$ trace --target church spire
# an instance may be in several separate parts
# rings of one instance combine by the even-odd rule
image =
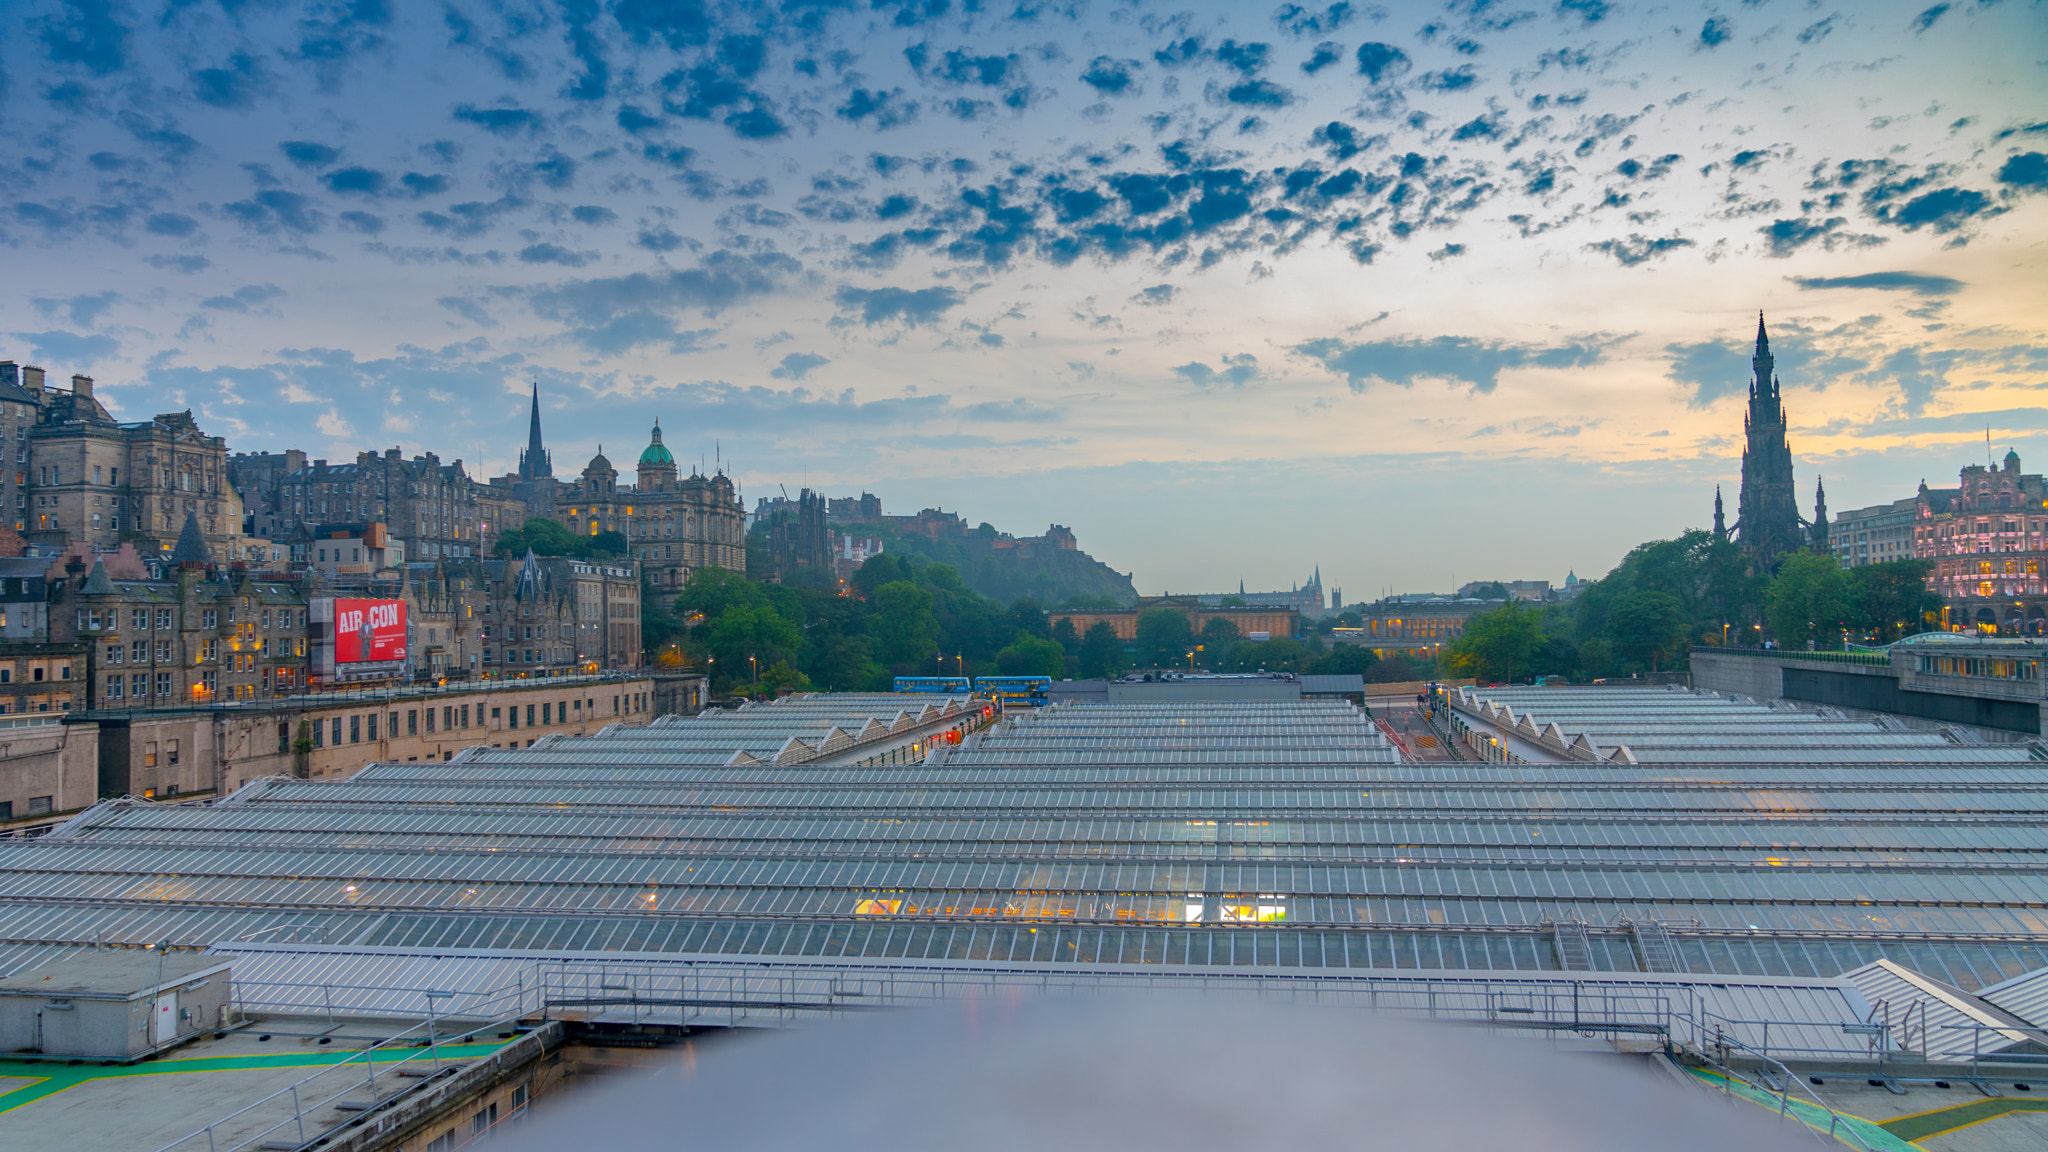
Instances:
[[[529,443],[521,455],[519,473],[522,479],[552,478],[551,460],[543,442],[536,380],[533,385],[530,418]]]
[[[1727,536],[1721,487],[1717,484],[1714,502],[1714,510],[1713,531],[1717,539],[1725,540]]]

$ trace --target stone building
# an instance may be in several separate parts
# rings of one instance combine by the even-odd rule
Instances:
[[[1945,619],[1950,628],[2024,635],[2048,635],[2048,590],[2044,590],[2042,567],[2048,556],[2048,488],[2040,474],[2023,474],[2017,451],[2009,451],[2000,467],[1973,464],[1960,470],[1958,489],[1938,491],[1921,484],[1913,535],[1914,556],[1932,561],[1931,587],[1948,601]]]
[[[239,498],[227,478],[225,439],[202,433],[189,410],[126,424],[116,422],[94,396],[92,378],[74,375],[70,392],[41,388],[38,422],[26,431],[26,465],[19,467],[26,491],[25,536],[42,546],[59,546],[78,541],[102,551],[131,540],[144,555],[160,554],[171,546],[188,518],[195,518],[211,559],[226,561],[237,555],[244,521]]]
[[[548,486],[550,495],[532,511],[552,506],[554,517],[576,535],[595,535],[612,530],[623,534],[653,587],[679,590],[697,568],[712,566],[745,573],[744,507],[730,478],[723,474],[682,476],[657,422],[637,464],[635,485],[620,486],[616,469],[600,450],[573,484],[560,484],[550,478],[537,478],[530,484]]]
[[[1114,628],[1119,639],[1135,641],[1138,618],[1146,610],[1169,607],[1186,614],[1191,631],[1198,637],[1210,619],[1225,619],[1235,626],[1240,636],[1255,639],[1294,637],[1300,632],[1300,612],[1290,607],[1246,608],[1225,608],[1206,606],[1195,596],[1142,597],[1133,607],[1113,609],[1054,609],[1046,612],[1048,626],[1056,625],[1063,619],[1071,621],[1078,635],[1085,636],[1094,625],[1107,622]]]
[[[1720,491],[1715,492],[1714,533],[1724,539],[1732,534],[1761,572],[1774,573],[1786,556],[1810,546],[1814,551],[1829,552],[1828,525],[1823,489],[1817,485],[1815,519],[1810,524],[1797,512],[1792,461],[1787,434],[1787,415],[1761,312],[1752,361],[1754,376],[1749,386],[1745,430],[1746,437],[1736,524],[1726,526]]]
[[[253,701],[304,692],[307,681],[307,607],[299,583],[286,579],[266,579],[243,568],[209,568],[203,560],[185,558],[162,580],[131,572],[117,579],[102,557],[87,572],[81,558],[71,557],[50,598],[51,642],[84,646],[85,708],[145,708],[210,702]],[[198,546],[188,539],[174,558]]]
[[[639,668],[642,664],[640,600],[641,582],[633,562],[536,557],[530,550],[524,559],[483,562],[479,584],[480,667],[492,677],[554,675],[568,672]]]
[[[1287,592],[1246,592],[1242,580],[1236,593],[1199,594],[1196,598],[1206,605],[1218,606],[1226,599],[1234,596],[1242,600],[1246,606],[1257,608],[1289,608],[1311,619],[1318,619],[1337,604],[1335,599],[1327,603],[1318,565],[1308,582],[1294,586]]]
[[[248,500],[253,530],[276,542],[285,542],[299,527],[376,522],[386,526],[408,560],[483,557],[498,534],[521,523],[516,502],[494,497],[488,486],[469,477],[460,459],[445,464],[431,451],[406,459],[397,447],[380,453],[360,452],[353,463],[331,464],[325,460],[306,461],[302,452],[237,455],[231,462],[235,482]]]

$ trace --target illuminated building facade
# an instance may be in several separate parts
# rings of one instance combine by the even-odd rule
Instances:
[[[1931,588],[1947,600],[1948,627],[2022,635],[2048,634],[2048,593],[2043,593],[2042,564],[2048,557],[2048,488],[2039,474],[2023,474],[2017,451],[2009,451],[2000,467],[1973,465],[1961,469],[1957,490],[1933,490],[1921,485],[1913,540],[1914,556],[1932,561]]]

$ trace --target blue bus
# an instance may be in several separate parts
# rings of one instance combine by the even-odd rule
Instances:
[[[968,694],[971,690],[970,679],[966,677],[910,676],[894,678],[893,692],[901,694]]]
[[[999,676],[979,676],[975,680],[976,691],[999,699],[1005,708],[1042,707],[1049,702],[1051,677],[1040,675]]]

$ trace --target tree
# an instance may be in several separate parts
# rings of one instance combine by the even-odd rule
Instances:
[[[1507,600],[1509,596],[1506,586],[1497,581],[1472,584],[1464,594],[1470,598]]]
[[[1656,671],[1662,658],[1683,649],[1688,637],[1688,623],[1683,606],[1677,597],[1667,592],[1639,589],[1625,594],[1613,603],[1607,613],[1606,632],[1619,651]]]
[[[1367,683],[1398,683],[1415,681],[1421,679],[1421,669],[1403,654],[1396,652],[1381,659],[1365,672],[1364,678]]]
[[[1342,675],[1366,673],[1378,662],[1372,651],[1362,645],[1350,644],[1339,644],[1315,661],[1311,668],[1314,675]]]
[[[1143,662],[1153,667],[1170,668],[1182,665],[1187,652],[1193,648],[1193,636],[1186,614],[1177,608],[1151,608],[1141,612],[1136,623],[1136,640]]]
[[[1539,629],[1538,612],[1520,601],[1509,600],[1499,608],[1476,614],[1467,620],[1461,635],[1452,642],[1445,654],[1447,666],[1456,673],[1470,676],[1483,682],[1513,681],[1529,675],[1532,655],[1546,640]]]
[[[1804,649],[1810,642],[1815,648],[1838,648],[1849,611],[1848,584],[1835,557],[1802,551],[1786,559],[1765,591],[1766,616],[1778,645],[1783,648]]]
[[[1247,601],[1242,596],[1231,594],[1221,598],[1218,606],[1224,608],[1244,608],[1248,607]]]
[[[1076,652],[1081,644],[1080,635],[1070,617],[1061,617],[1050,629],[1050,638],[1068,652]]]
[[[1927,616],[1939,612],[1944,600],[1926,586],[1933,562],[1917,558],[1854,567],[1845,572],[1851,626],[1878,643],[1888,643],[1929,628]]]
[[[878,642],[880,659],[892,664],[919,664],[933,657],[938,651],[938,624],[933,614],[934,598],[930,592],[906,580],[898,580],[878,587],[873,597],[875,612],[869,628]]]
[[[1123,666],[1123,642],[1110,622],[1100,621],[1090,627],[1083,638],[1078,655],[1078,674],[1084,678],[1115,677],[1121,673]]]
[[[998,672],[1005,675],[1042,675],[1058,678],[1065,675],[1065,654],[1059,645],[1050,640],[1035,636],[1024,634],[1018,636],[1005,648],[996,654],[995,662]]]

